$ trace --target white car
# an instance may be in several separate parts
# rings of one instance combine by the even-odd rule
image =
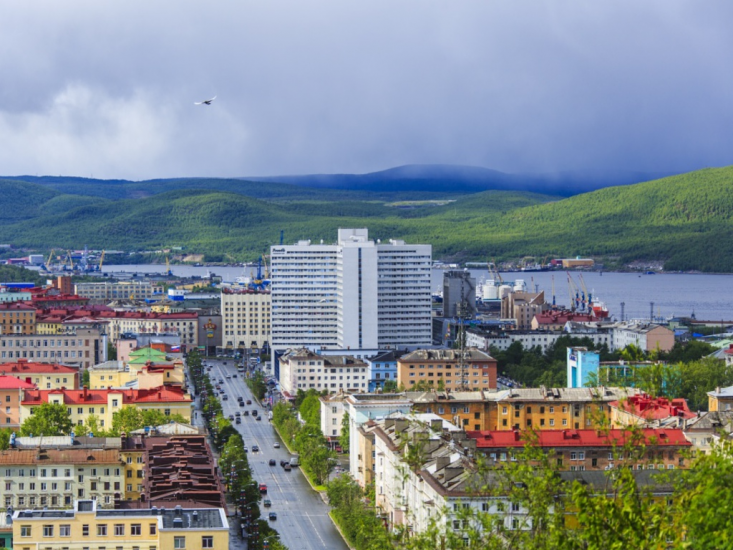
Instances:
[[[280,444],[277,442],[274,443],[274,448],[280,448]]]

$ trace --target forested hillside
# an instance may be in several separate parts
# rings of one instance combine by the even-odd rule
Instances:
[[[68,183],[78,191],[78,179],[50,187],[34,183],[0,180],[0,190],[13,200],[3,201],[0,241],[40,249],[82,247],[139,250],[171,246],[186,246],[188,251],[216,255],[228,254],[233,259],[253,259],[278,240],[283,229],[286,242],[308,239],[332,242],[339,227],[368,227],[374,239],[404,238],[407,242],[433,244],[435,258],[469,260],[506,259],[524,256],[620,256],[623,260],[652,259],[664,261],[667,270],[733,271],[733,195],[733,167],[709,169],[630,186],[615,187],[566,198],[521,192],[495,191],[460,195],[380,193],[305,188],[286,184],[242,182],[238,180],[180,180],[185,188],[140,198],[114,199],[114,193],[100,192],[93,196],[63,193],[59,190]],[[122,187],[119,195],[130,197],[142,189],[136,183],[133,190],[116,181],[109,185]],[[217,188],[236,188],[238,192],[222,191]]]

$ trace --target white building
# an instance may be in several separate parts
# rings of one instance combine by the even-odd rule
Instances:
[[[271,318],[270,320],[271,299],[270,290],[227,290],[222,291],[221,295],[222,335],[222,346],[228,349],[257,347],[262,348],[270,344]]]
[[[320,392],[324,390],[333,393],[347,391],[367,392],[368,386],[368,366],[363,360],[359,360],[347,355],[340,355],[324,356],[316,354],[305,348],[301,348],[287,351],[280,359],[280,387],[283,392],[294,396],[298,389],[305,391],[309,389],[315,389]]]
[[[423,347],[431,345],[431,262],[432,250],[430,245],[407,245],[402,241],[391,240],[387,245],[369,240],[367,229],[338,229],[338,243],[327,245],[301,241],[297,245],[271,246],[272,332],[272,348],[278,350],[299,347],[338,349],[356,349],[408,347]]]
[[[335,442],[340,438],[342,431],[342,425],[345,411],[344,406],[344,400],[349,395],[340,392],[329,396],[320,397],[320,404],[321,420],[320,422],[322,434],[331,442]]]
[[[88,298],[93,301],[104,302],[133,299],[140,300],[149,299],[153,297],[156,288],[148,281],[134,281],[112,282],[104,281],[106,282],[84,282],[75,284],[75,291],[76,295]]]

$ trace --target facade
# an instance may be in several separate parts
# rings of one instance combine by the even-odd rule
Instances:
[[[473,390],[484,390],[497,389],[497,361],[486,353],[474,348],[467,348],[462,362],[460,357],[461,351],[440,349],[435,350],[425,349],[417,350],[402,356],[397,362],[397,368],[398,384],[402,384],[408,391],[419,382],[424,382],[442,390],[460,391],[464,389]],[[464,375],[462,380],[461,363],[465,364]]]
[[[705,454],[711,453],[713,444],[719,442],[721,438],[729,438],[733,432],[733,410],[718,410],[698,413],[696,417],[684,421],[683,425],[683,429],[685,436],[691,443],[695,451]]]
[[[446,271],[443,277],[443,317],[448,318],[472,318],[477,314],[476,299],[476,282],[475,278],[471,277],[469,271]]]
[[[662,351],[670,351],[674,345],[674,331],[662,326],[648,323],[632,322],[619,323],[614,326],[614,344],[612,349],[622,349],[631,344],[640,348],[645,352],[653,351],[657,348]]]
[[[99,502],[100,507],[111,508],[123,497],[123,474],[124,466],[120,458],[120,449],[68,448],[53,448],[49,445],[38,448],[11,448],[0,452],[0,469],[4,474],[3,483],[0,487],[0,502],[7,508],[11,506],[15,509],[56,509],[70,506],[75,498],[92,498]],[[39,440],[44,438],[22,438]]]
[[[368,391],[371,392],[384,388],[384,383],[389,380],[393,381],[397,384],[397,360],[408,352],[405,350],[393,350],[377,354],[371,358],[365,359],[369,367],[369,382]]]
[[[600,320],[589,314],[582,314],[569,311],[562,311],[551,310],[537,313],[531,321],[530,328],[535,331],[540,330],[557,332],[564,330],[568,322],[577,323],[586,323],[599,322]]]
[[[68,509],[51,511],[33,510],[17,510],[13,516],[13,528],[14,548],[21,550],[47,548],[116,548],[154,550],[183,549],[190,550],[229,548],[229,526],[224,508],[152,508],[109,510],[100,508],[98,500],[76,500]],[[47,546],[51,540],[54,546]]]
[[[447,392],[429,391],[427,392],[408,392],[404,395],[412,401],[414,412],[429,414],[434,414],[446,421],[465,430],[487,430],[494,429],[498,422],[497,401],[509,393],[505,391],[498,392],[476,391],[457,391]]]
[[[544,291],[538,293],[523,291],[517,291],[509,293],[502,298],[501,309],[501,317],[504,319],[516,319],[516,329],[521,330],[530,330],[532,321],[536,315],[550,308],[550,305],[545,302],[545,298]]]
[[[107,360],[107,336],[98,329],[78,328],[67,334],[52,336],[26,335],[0,336],[0,364],[17,362],[20,358],[42,363],[55,363],[78,368],[85,368]]]
[[[17,362],[0,364],[0,374],[18,379],[32,385],[37,389],[78,389],[79,372],[77,368],[51,363],[42,363],[30,362],[25,359],[18,359]]]
[[[611,429],[606,432],[593,429],[540,431],[532,438],[533,444],[546,453],[555,461],[559,470],[576,471],[608,470],[621,463],[637,470],[662,470],[689,467],[688,452],[691,446],[681,429],[644,429],[639,435],[640,439],[638,443],[634,439],[634,447],[639,453],[635,456],[628,456],[623,449],[625,444],[631,442],[632,435],[622,429]],[[519,430],[466,432],[467,437],[476,441],[476,450],[488,457],[488,467],[496,467],[512,460],[513,455],[523,449],[529,439]]]
[[[341,392],[332,395],[320,397],[320,418],[321,432],[333,446],[337,442],[341,435],[344,415],[345,411],[344,406],[344,401],[347,395]]]
[[[132,299],[139,300],[152,299],[156,289],[150,282],[144,281],[124,281],[122,282],[91,282],[77,283],[75,286],[75,294],[88,298],[92,301],[100,303],[106,303],[111,301]]]
[[[33,384],[12,376],[0,375],[0,403],[2,403],[0,410],[0,428],[18,429],[20,426],[20,403],[23,397],[23,391],[36,388]]]
[[[270,290],[256,290],[252,289],[236,290],[230,290],[226,289],[221,292],[221,314],[223,326],[221,344],[217,344],[227,349],[262,348],[271,343],[271,297]]]
[[[20,302],[6,302],[0,304],[0,334],[5,335],[32,335],[36,333],[36,308],[28,303]]]
[[[21,403],[20,422],[32,415],[35,409],[44,403],[57,403],[66,405],[73,424],[80,425],[91,415],[98,416],[100,428],[108,428],[112,426],[112,415],[126,406],[134,406],[143,410],[159,410],[166,415],[180,414],[190,423],[192,402],[191,396],[178,387],[161,387],[160,388],[140,390],[127,389],[123,390],[89,390],[85,388],[81,390],[27,390]]]
[[[513,343],[518,342],[526,349],[538,347],[545,353],[561,336],[571,336],[581,338],[589,338],[597,345],[606,345],[613,351],[613,331],[608,328],[584,328],[578,331],[577,326],[566,326],[565,332],[537,331],[509,331],[497,333],[491,333],[469,328],[466,332],[466,345],[488,351],[492,346],[501,351],[507,350]]]
[[[708,392],[708,411],[729,411],[733,410],[733,386],[723,388],[717,387],[714,391]]]
[[[162,313],[153,313],[133,311],[112,311],[99,313],[101,319],[108,321],[108,332],[110,339],[114,344],[122,334],[161,333],[173,333],[180,336],[183,350],[192,349],[198,345],[198,312]]]
[[[272,278],[272,347],[276,350],[305,346],[313,349],[322,347],[326,349],[420,347],[431,343],[431,245],[407,245],[402,241],[391,240],[388,245],[368,240],[368,229],[339,229],[337,244],[327,245],[301,241],[297,245],[271,246]]]
[[[346,397],[344,404],[345,412],[349,419],[350,475],[364,487],[367,479],[364,472],[373,471],[370,462],[374,457],[370,454],[353,451],[365,445],[359,439],[359,428],[371,420],[380,420],[394,413],[408,414],[411,410],[413,404],[402,394],[353,394]]]
[[[305,348],[287,351],[280,359],[280,386],[283,391],[293,395],[300,389],[304,390],[313,389],[334,393],[340,391],[350,391],[366,392],[368,387],[368,367],[366,362],[347,355],[319,355]]]
[[[590,351],[586,348],[580,347],[575,347],[571,348],[567,348],[567,388],[576,388],[585,387],[591,378],[590,374],[594,373],[596,377],[595,383],[599,382],[599,375],[600,355],[596,352]]]

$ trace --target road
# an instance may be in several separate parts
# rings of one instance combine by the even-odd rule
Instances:
[[[224,366],[223,361],[205,360],[206,364],[214,365],[209,374],[213,385],[223,378],[222,388],[229,399],[221,402],[225,416],[249,410],[250,416],[242,416],[242,424],[233,426],[238,429],[250,451],[248,456],[254,479],[259,483],[267,483],[268,491],[267,496],[272,502],[272,508],[265,508],[260,502],[262,518],[266,518],[269,511],[277,512],[277,520],[270,523],[279,531],[283,543],[291,550],[347,550],[346,545],[328,516],[329,508],[310,486],[298,467],[287,473],[279,464],[282,459],[290,460],[291,456],[268,420],[267,410],[257,404],[241,376],[236,370],[235,362],[229,359]],[[253,402],[240,409],[237,399],[239,395]],[[256,408],[263,418],[258,422],[250,413]],[[251,450],[253,444],[258,444],[260,451],[255,453]],[[268,466],[269,459],[276,459],[276,466]],[[274,443],[279,443],[281,448],[274,448]],[[225,378],[236,374],[237,378]]]

